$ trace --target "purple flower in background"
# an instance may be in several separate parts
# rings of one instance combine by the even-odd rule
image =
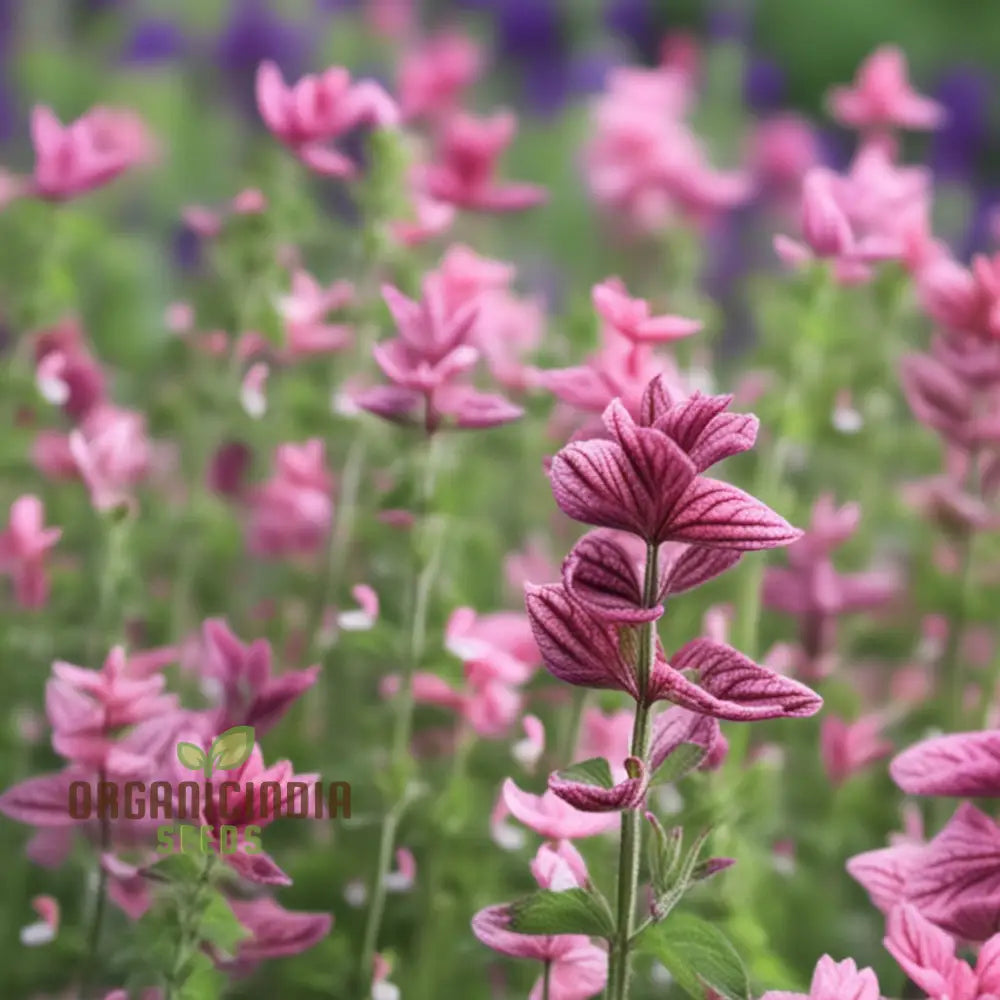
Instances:
[[[929,162],[937,177],[963,179],[971,173],[987,142],[989,125],[988,103],[991,87],[989,78],[979,70],[961,67],[953,70],[944,77],[934,96],[945,109],[944,123],[933,135],[929,156]]]
[[[311,36],[305,26],[288,21],[277,14],[265,0],[233,0],[229,18],[216,40],[214,55],[219,66],[236,88],[238,98],[251,114],[255,114],[253,83],[258,65],[267,60],[274,61],[286,77],[295,79],[303,74],[309,61],[311,46]]]
[[[744,99],[747,105],[755,111],[772,111],[782,107],[786,94],[786,75],[783,69],[774,61],[765,57],[758,57],[749,61],[744,77],[743,88]]]
[[[122,60],[129,64],[146,65],[172,60],[183,56],[187,48],[187,40],[181,28],[174,22],[160,18],[148,18],[137,23],[126,43]]]
[[[497,47],[501,55],[516,59],[550,61],[557,59],[566,49],[566,38],[559,12],[559,5],[551,0],[505,0],[497,6]]]
[[[995,230],[996,213],[1000,207],[1000,191],[996,187],[988,189],[980,188],[976,193],[976,201],[970,216],[969,224],[956,250],[962,260],[969,260],[976,254],[989,253],[996,243]]]
[[[604,21],[608,28],[627,39],[634,47],[644,61],[654,63],[658,61],[661,39],[665,28],[661,18],[654,13],[654,7],[660,7],[647,0],[612,0],[605,6]]]

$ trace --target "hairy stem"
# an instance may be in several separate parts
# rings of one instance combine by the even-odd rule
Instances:
[[[164,1000],[175,1000],[184,984],[186,977],[185,971],[192,955],[199,945],[202,914],[202,905],[204,894],[209,885],[215,857],[211,851],[205,855],[203,867],[190,893],[181,899],[179,905],[179,920],[180,932],[173,964],[166,977],[164,985]]]
[[[111,849],[111,831],[106,809],[102,809],[100,817],[100,851],[97,870],[98,874],[96,888],[87,936],[87,943],[83,963],[77,1000],[84,1000],[92,984],[97,969],[101,935],[106,910],[108,881],[108,874],[103,862],[103,855]],[[108,779],[105,769],[100,768],[98,775],[99,786]]]
[[[633,936],[642,844],[641,816],[637,809],[622,812],[618,878],[616,935],[611,946],[607,994],[608,1000],[624,1000],[628,997],[631,968],[631,948]],[[656,643],[655,621],[641,626],[636,672],[639,697],[637,704],[630,753],[644,762],[648,754],[650,730],[650,707],[646,700],[646,693],[654,662]],[[643,594],[643,605],[650,608],[656,601],[658,570],[657,563],[658,551],[655,545],[647,544]]]

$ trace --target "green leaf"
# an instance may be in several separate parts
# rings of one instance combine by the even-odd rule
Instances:
[[[230,729],[221,734],[213,741],[209,753],[214,769],[225,770],[233,770],[243,765],[249,758],[252,752],[254,744],[254,728],[250,726],[238,726]]]
[[[221,995],[227,979],[215,966],[211,959],[205,953],[199,952],[193,955],[184,971],[186,977],[182,986],[177,994],[178,1000],[217,1000]]]
[[[654,784],[670,784],[675,783],[702,763],[707,755],[706,749],[698,744],[690,743],[680,743],[669,755],[655,773],[652,780]]]
[[[199,771],[203,769],[207,761],[207,757],[202,748],[192,743],[186,742],[180,742],[177,746],[177,755],[178,759],[183,766],[191,770]]]
[[[223,895],[215,891],[208,900],[202,913],[200,927],[200,934],[202,941],[210,943],[228,955],[234,956],[239,942],[248,937],[250,932],[239,921]]]
[[[575,764],[557,773],[559,777],[568,781],[578,782],[597,787],[609,789],[614,787],[614,781],[608,761],[604,758],[591,758]]]
[[[542,890],[509,905],[510,929],[518,933],[543,935],[554,934],[580,934],[609,938],[615,933],[614,923],[606,900],[597,891],[581,888],[576,888],[563,891]]]
[[[648,928],[639,939],[639,949],[652,955],[664,965],[682,988],[697,1000],[703,1000],[706,986],[728,1000],[750,1000],[750,986],[748,976],[741,959],[732,944],[715,926],[700,918],[686,914],[674,914],[667,922]]]
[[[150,867],[144,870],[144,875],[155,881],[179,884],[193,883],[200,876],[200,866],[194,855],[188,853],[178,852],[167,855]]]

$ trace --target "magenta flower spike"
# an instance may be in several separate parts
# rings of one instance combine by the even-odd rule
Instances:
[[[44,509],[41,499],[32,495],[24,495],[15,500],[10,509],[8,526],[0,532],[0,572],[9,575],[13,581],[15,598],[19,606],[25,609],[36,609],[44,607],[48,600],[49,587],[45,567],[47,553],[56,545],[62,534],[61,528],[44,528]]]
[[[399,110],[390,96],[373,81],[352,82],[348,71],[341,67],[332,67],[319,76],[305,76],[291,88],[286,84],[277,65],[266,60],[257,68],[256,91],[258,109],[268,129],[310,169],[324,176],[351,178],[358,172],[356,166],[350,158],[330,144],[356,126],[393,127],[399,122]]]
[[[945,112],[941,105],[917,92],[908,79],[906,57],[896,46],[882,46],[870,55],[860,67],[852,87],[834,87],[829,96],[829,106],[834,117],[843,125],[864,131],[877,133],[897,128],[930,132],[944,124]]]
[[[497,179],[499,159],[513,139],[517,126],[516,116],[508,112],[500,112],[488,118],[479,118],[460,112],[452,116],[443,128],[436,152],[436,160],[425,169],[422,185],[432,198],[462,209],[495,213],[522,211],[544,202],[547,196],[543,188],[532,184],[504,182]]]
[[[779,991],[768,991],[760,1000],[880,1000],[881,995],[875,972],[869,968],[858,970],[856,963],[851,958],[838,963],[826,954],[817,963],[808,994]]]

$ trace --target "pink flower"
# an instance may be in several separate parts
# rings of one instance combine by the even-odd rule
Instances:
[[[507,212],[525,210],[546,200],[545,190],[532,184],[502,182],[497,179],[498,161],[514,137],[517,125],[516,117],[507,111],[485,119],[478,119],[464,113],[457,113],[444,125],[436,151],[436,160],[425,169],[423,185],[432,198],[464,209],[491,212]]]
[[[918,287],[923,305],[931,317],[950,331],[974,335],[988,341],[1000,338],[1000,253],[991,257],[977,254],[968,269],[948,258],[941,258],[923,269],[919,274]]]
[[[619,824],[618,818],[611,813],[580,811],[549,790],[538,796],[523,791],[509,778],[504,782],[502,791],[504,802],[514,817],[543,837],[554,840],[568,840],[593,836],[617,828]]]
[[[164,694],[165,679],[158,673],[138,678],[131,674],[123,648],[119,646],[110,651],[101,670],[93,671],[58,660],[52,666],[53,677],[46,684],[46,713],[53,730],[52,744],[55,751],[71,762],[98,767],[104,766],[115,751],[112,737],[116,730],[151,719],[177,708],[177,696]]]
[[[815,130],[810,122],[794,114],[787,113],[773,116],[760,122],[756,127],[752,137],[750,156],[755,172],[763,188],[778,195],[789,193],[797,194],[807,172],[820,163],[820,150]]]
[[[549,964],[549,996],[554,1000],[587,1000],[603,991],[607,977],[607,955],[605,950],[594,945],[584,935],[527,935],[511,930],[512,911],[509,905],[487,907],[472,918],[472,931],[481,942],[495,951],[513,957],[535,959]],[[532,864],[532,872],[541,887],[554,891],[562,891],[587,884],[587,875],[583,860],[570,844],[564,842],[554,847],[543,845]],[[540,1000],[542,993],[542,981],[538,980],[530,996],[530,1000]]]
[[[611,440],[589,440],[568,445],[553,458],[550,475],[555,500],[566,515],[585,523],[628,531],[655,545],[669,540],[739,550],[765,548],[789,544],[801,534],[760,501],[728,484],[702,476],[698,473],[726,457],[750,449],[756,436],[756,418],[722,412],[730,397],[694,397],[680,404],[654,403],[657,390],[655,381],[648,389],[649,410],[636,423],[619,400],[610,404],[603,419]]]
[[[64,127],[49,108],[37,105],[32,111],[31,129],[36,161],[31,191],[45,200],[60,201],[75,197],[106,184],[132,166],[149,161],[153,154],[152,141],[142,121],[133,112],[103,107],[95,107],[69,126]]]
[[[319,666],[295,671],[287,671],[276,677],[272,676],[272,651],[270,643],[263,639],[258,639],[248,645],[241,642],[223,619],[208,619],[203,626],[204,656],[199,667],[203,679],[210,680],[220,688],[221,703],[212,723],[214,728],[223,731],[235,725],[250,725],[261,736],[274,726],[297,699],[313,686],[319,673]]]
[[[238,945],[237,960],[242,963],[255,963],[262,960],[277,958],[298,954],[314,946],[327,936],[334,920],[329,914],[291,911],[285,909],[272,899],[264,897],[250,900],[230,900],[230,906],[237,919],[251,934]]]
[[[477,79],[482,66],[482,56],[479,46],[470,37],[457,31],[443,31],[421,43],[404,56],[400,67],[398,85],[402,115],[407,120],[422,118],[442,118],[453,112],[458,105],[463,92]]]
[[[106,389],[103,371],[90,352],[80,325],[74,319],[68,319],[34,336],[34,353],[36,365],[36,382],[43,397],[49,402],[62,407],[65,413],[75,421],[83,420],[93,409],[106,402]]]
[[[954,733],[925,740],[905,750],[892,761],[889,772],[897,785],[908,794],[975,798],[1000,797],[1000,732],[988,730],[980,732]]]
[[[889,755],[894,746],[880,736],[884,721],[878,716],[866,716],[852,723],[847,723],[836,716],[826,715],[823,720],[821,731],[821,753],[827,774],[833,784],[839,784],[868,765]]]
[[[858,129],[877,132],[897,128],[915,130],[934,130],[944,122],[945,114],[941,105],[917,93],[908,81],[906,60],[903,52],[893,46],[883,46],[875,51],[860,67],[852,87],[836,87],[831,92],[829,102],[833,115],[841,124]]]
[[[46,895],[40,895],[32,898],[31,905],[38,917],[38,921],[22,928],[20,932],[20,941],[22,945],[33,947],[49,943],[54,940],[58,932],[60,921],[60,907],[58,902],[54,897]]]
[[[324,444],[321,439],[313,438],[300,445],[290,443],[279,446],[275,454],[275,468],[271,478],[252,492],[250,502],[249,547],[256,554],[271,558],[316,553],[322,545],[330,526],[333,507],[332,494],[333,482],[326,465]]]
[[[41,499],[32,495],[23,495],[11,504],[8,527],[0,532],[0,572],[10,575],[14,584],[16,602],[24,609],[35,609],[44,607],[48,599],[48,582],[44,566],[47,552],[56,545],[62,533],[61,528],[44,528],[44,509]]]
[[[355,401],[362,408],[391,421],[405,423],[421,422],[428,434],[438,430],[444,423],[460,429],[473,429],[497,426],[519,418],[523,412],[501,396],[483,393],[457,380],[476,365],[479,353],[469,342],[478,313],[478,296],[454,302],[454,284],[444,272],[434,272],[424,277],[423,298],[420,302],[409,299],[392,286],[384,286],[383,295],[397,325],[399,336],[374,348],[375,360],[393,385],[373,388],[357,395]]]
[[[703,149],[683,117],[690,102],[690,82],[680,73],[667,69],[648,70],[620,69],[609,74],[607,92],[594,104],[591,137],[585,152],[588,185],[594,198],[613,220],[641,232],[655,232],[670,224],[678,214],[702,223],[745,200],[750,194],[749,178],[740,172],[718,172],[708,165]]]
[[[780,991],[770,991],[764,994],[761,1000],[880,1000],[880,991],[875,973],[869,968],[858,971],[855,961],[848,959],[839,963],[834,962],[830,956],[826,955],[819,960],[814,973],[809,993],[803,994]]]
[[[352,338],[352,329],[344,323],[328,323],[327,315],[342,309],[354,301],[354,287],[349,281],[338,281],[324,288],[307,272],[300,269],[293,273],[291,292],[278,300],[278,310],[284,322],[288,357],[294,359],[339,351],[348,346]]]
[[[619,279],[611,278],[593,287],[592,292],[593,305],[599,316],[618,333],[634,344],[651,343],[668,343],[694,334],[703,327],[700,321],[672,315],[650,316],[651,310],[647,300],[628,297],[626,287]]]
[[[955,939],[928,921],[913,905],[904,904],[890,912],[884,944],[911,980],[933,1000],[983,1000],[1000,995],[1000,936],[994,936],[982,946],[975,969],[955,956]]]
[[[286,86],[278,66],[266,60],[258,68],[256,79],[257,104],[262,117],[269,130],[296,154],[302,162],[316,172],[328,176],[351,178],[356,174],[355,164],[345,155],[329,144],[358,125],[366,124],[382,127],[395,126],[399,116],[397,106],[379,85],[370,81],[352,83],[349,72],[341,67],[330,68],[320,76],[306,75],[292,87]]]
[[[78,473],[88,488],[93,506],[98,510],[107,510],[124,503],[129,503],[132,488],[146,478],[150,471],[152,459],[151,445],[147,436],[145,418],[139,413],[104,404],[91,410],[77,429],[70,433],[68,442],[70,455]]]

